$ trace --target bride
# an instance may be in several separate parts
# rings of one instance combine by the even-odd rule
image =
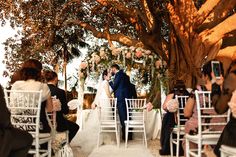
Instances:
[[[84,117],[86,123],[85,124],[84,129],[80,132],[79,136],[79,140],[80,139],[78,144],[88,148],[85,149],[91,149],[95,147],[96,146],[96,142],[98,138],[98,134],[97,133],[99,129],[99,118],[98,109],[99,107],[103,107],[106,108],[109,104],[110,106],[110,101],[103,101],[107,99],[107,98],[111,98],[111,88],[109,85],[108,79],[109,81],[110,79],[110,75],[108,71],[109,70],[104,70],[101,76],[100,77],[98,85],[97,93],[95,97],[94,101],[92,104],[92,109],[94,109],[95,110],[90,110],[88,114]],[[105,144],[114,144],[115,142],[115,135],[112,133],[102,133],[102,137],[103,137],[101,141]],[[85,144],[86,142],[86,146]]]
[[[105,102],[103,101],[109,98],[112,98],[111,93],[111,88],[108,81],[109,81],[111,76],[107,69],[103,71],[102,76],[102,80],[99,81],[99,85],[97,90],[97,94],[96,95],[93,104],[92,102],[92,107],[93,109],[98,106],[105,107],[109,106],[110,104],[109,102]]]
[[[97,106],[97,119],[100,119],[98,118],[105,120],[110,120],[108,119],[113,117],[112,116],[111,107],[109,110],[110,104],[111,106],[109,98],[112,98],[111,94],[111,90],[112,90],[109,84],[109,79],[110,81],[111,76],[107,69],[103,71],[101,78],[100,78],[98,87],[96,95],[93,104],[92,102],[92,107],[94,110]],[[111,136],[114,134],[108,133],[103,133],[103,143],[108,144],[114,143],[115,139],[115,136]],[[102,114],[98,111],[101,109],[103,111]],[[99,121],[97,123],[99,126]]]

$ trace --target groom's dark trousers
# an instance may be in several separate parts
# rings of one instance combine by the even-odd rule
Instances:
[[[110,82],[110,86],[111,86],[114,92],[115,96],[117,99],[117,104],[118,112],[122,128],[122,138],[124,141],[125,137],[125,120],[127,120],[127,114],[126,107],[125,98],[129,98],[129,88],[130,90],[129,86],[130,84],[128,76],[122,71],[124,70],[120,70],[120,71],[116,73],[114,80],[114,83]],[[131,136],[130,134],[129,136]]]
[[[127,113],[126,109],[125,102],[119,101],[117,101],[117,105],[118,111],[119,116],[122,128],[122,139],[125,140],[125,122],[124,124],[125,120],[127,120]]]

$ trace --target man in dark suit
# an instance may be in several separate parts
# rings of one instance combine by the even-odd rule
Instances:
[[[64,131],[69,130],[69,142],[71,141],[76,134],[79,129],[79,127],[77,124],[66,119],[64,116],[65,115],[69,113],[69,109],[67,105],[67,101],[65,91],[57,87],[58,81],[58,77],[56,73],[52,71],[46,71],[45,74],[45,79],[47,80],[48,86],[51,92],[51,96],[56,96],[56,98],[60,100],[61,104],[61,110],[59,111],[57,111],[56,118],[57,126],[56,130],[59,132],[63,132]]]
[[[127,120],[127,112],[126,107],[125,98],[130,98],[130,84],[129,77],[122,71],[124,70],[120,70],[120,67],[116,64],[115,64],[111,66],[111,72],[114,77],[115,74],[114,82],[111,82],[109,83],[112,88],[114,92],[114,94],[117,99],[117,103],[118,113],[119,115],[122,128],[122,139],[125,140],[125,125],[124,121]],[[130,134],[129,133],[129,137],[130,141],[132,139],[132,135]]]
[[[6,102],[5,102],[3,90],[1,84],[0,87],[0,156],[3,157],[11,157],[9,156],[16,157],[26,157],[28,153],[28,152],[31,147],[33,140],[32,136],[27,132],[13,127],[10,121],[10,113],[6,106]]]

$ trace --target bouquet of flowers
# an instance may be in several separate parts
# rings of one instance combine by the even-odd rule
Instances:
[[[172,99],[168,101],[167,104],[167,109],[168,111],[173,113],[177,111],[179,106],[178,100],[174,99]]]
[[[153,108],[153,106],[151,102],[148,102],[145,106],[145,107],[148,112],[152,110]]]

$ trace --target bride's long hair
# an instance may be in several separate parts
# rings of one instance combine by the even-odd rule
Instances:
[[[109,70],[105,69],[102,74],[102,80],[105,80],[104,76],[107,76],[108,75],[108,71]]]
[[[104,80],[104,76],[107,76],[108,75],[108,71],[109,70],[105,69],[100,76],[98,81],[97,92],[93,103],[91,104],[95,104],[98,105],[99,101],[98,101],[100,97],[101,93],[102,83],[105,79]]]

